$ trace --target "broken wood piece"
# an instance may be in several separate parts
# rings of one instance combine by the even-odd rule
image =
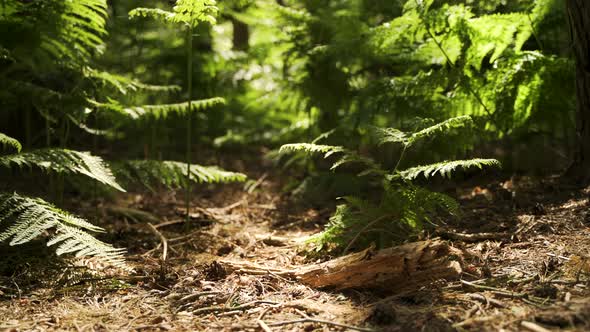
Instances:
[[[220,261],[221,265],[229,272],[252,274],[268,274],[296,280],[301,283],[316,288],[346,289],[351,288],[380,289],[390,291],[397,291],[418,288],[440,279],[455,280],[459,278],[462,272],[460,261],[461,253],[442,240],[431,240],[406,244],[376,251],[372,248],[321,263],[307,265],[297,269],[287,270],[265,267],[247,262],[226,261]]]
[[[477,242],[487,240],[500,240],[509,239],[512,234],[504,232],[482,233],[463,233],[447,232],[438,234],[442,237],[447,239],[460,241],[467,242]]]

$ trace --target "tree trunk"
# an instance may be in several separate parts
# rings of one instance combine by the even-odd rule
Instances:
[[[577,120],[576,145],[573,163],[568,171],[568,175],[586,181],[590,180],[590,2],[587,0],[566,0],[566,2],[574,54],[576,61],[576,84],[577,106]]]
[[[233,26],[233,49],[240,51],[247,51],[249,48],[249,26],[245,23],[235,18],[231,19]]]

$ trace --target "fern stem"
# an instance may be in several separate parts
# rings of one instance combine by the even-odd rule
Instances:
[[[188,27],[188,41],[187,45],[188,51],[187,63],[188,97],[187,128],[187,142],[186,161],[187,165],[186,182],[186,225],[188,225],[190,218],[191,185],[190,179],[191,171],[191,143],[192,129],[191,125],[192,109],[192,70],[193,62],[192,64],[193,46],[193,26],[191,21]]]
[[[538,36],[534,23],[530,15],[530,13],[527,13],[527,17],[531,26],[533,36],[538,45],[540,50],[544,53],[544,48],[542,43]]]
[[[416,5],[419,9],[419,18],[423,21],[426,31],[430,37],[434,42],[445,57],[447,61],[452,68],[456,68],[456,64],[451,60],[449,55],[435,36],[430,30],[428,23],[423,17],[423,8],[418,2],[418,0],[414,0]],[[483,108],[486,113],[489,117],[491,121],[495,122],[493,116],[491,112],[477,92],[471,88],[470,84],[465,84],[468,91],[477,101]],[[497,124],[495,125],[500,128]]]
[[[405,153],[407,149],[408,145],[404,143],[402,151],[398,160],[394,168],[393,173],[395,173],[398,169],[405,155]]]

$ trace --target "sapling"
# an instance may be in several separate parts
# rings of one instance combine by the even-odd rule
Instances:
[[[151,17],[166,22],[176,23],[185,27],[187,40],[186,44],[187,56],[187,91],[188,95],[187,132],[186,162],[187,166],[186,179],[186,220],[188,225],[190,217],[191,184],[190,180],[191,174],[191,153],[192,131],[191,115],[192,107],[192,87],[193,55],[193,31],[199,24],[204,23],[214,24],[216,21],[215,16],[218,11],[215,0],[177,0],[175,5],[172,11],[168,11],[157,8],[137,8],[129,12],[129,17]]]

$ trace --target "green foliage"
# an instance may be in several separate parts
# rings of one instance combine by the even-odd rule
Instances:
[[[20,245],[28,242],[50,231],[52,232],[47,245],[57,245],[56,250],[57,255],[73,253],[76,257],[87,256],[94,256],[113,265],[123,267],[125,266],[123,256],[124,250],[115,248],[93,237],[87,232],[103,232],[104,230],[84,220],[59,209],[39,198],[33,198],[25,197],[15,193],[9,194],[0,192],[0,242],[10,240],[10,245]]]
[[[413,180],[422,175],[426,178],[432,177],[438,173],[443,177],[450,178],[452,173],[458,168],[464,169],[475,168],[481,169],[485,166],[490,167],[499,167],[500,163],[495,159],[478,159],[446,161],[428,165],[413,167],[400,172],[399,176],[406,180]]]
[[[201,22],[207,22],[214,24],[216,21],[215,17],[218,10],[215,0],[177,0],[172,12],[163,10],[158,8],[137,8],[129,12],[129,16],[132,18],[137,17],[149,17],[164,21],[164,22],[179,23],[185,24],[192,27],[196,27]]]
[[[20,152],[22,148],[22,147],[19,141],[6,135],[2,133],[0,133],[0,144],[4,147],[10,147],[14,149],[18,152]]]
[[[182,102],[184,103],[152,105],[148,105],[124,108],[123,111],[131,117],[131,118],[136,119],[143,117],[148,117],[156,119],[165,119],[171,114],[176,114],[181,115],[189,113],[189,103],[187,102]],[[192,112],[208,109],[217,105],[221,105],[225,104],[225,99],[218,97],[199,100],[194,100],[190,103],[190,107]]]
[[[2,16],[4,29],[7,33],[3,34],[1,44],[15,51],[10,53],[16,58],[43,57],[61,60],[66,59],[74,64],[81,64],[95,54],[99,52],[102,39],[106,34],[105,26],[107,11],[107,5],[106,0],[91,0],[69,1],[48,0],[41,2],[27,2],[12,0],[7,0],[2,2]],[[27,49],[20,47],[19,43],[23,43],[22,39],[16,38],[24,38],[28,39],[24,44],[34,44],[32,54],[27,54]]]
[[[459,207],[456,201],[449,196],[409,184],[386,184],[382,195],[379,201],[375,202],[354,197],[344,197],[345,204],[338,205],[334,214],[330,219],[325,231],[311,238],[310,242],[318,243],[317,250],[343,249],[343,254],[352,248],[365,248],[375,242],[379,248],[388,247],[407,240],[414,235],[417,229],[423,229],[426,223],[433,225],[442,216],[450,216],[459,214]]]
[[[117,177],[128,183],[140,183],[148,188],[153,189],[154,184],[162,184],[169,188],[177,188],[186,187],[187,164],[173,161],[137,160],[129,160],[122,162],[112,164],[114,170]],[[242,182],[247,179],[246,175],[239,173],[226,171],[214,166],[203,166],[192,164],[190,167],[190,180],[195,183],[221,183]]]
[[[41,149],[23,153],[0,156],[0,166],[8,167],[15,166],[20,168],[25,167],[36,167],[46,171],[50,171],[65,174],[75,174],[82,175],[121,191],[125,191],[116,181],[109,168],[100,157],[90,155],[89,153],[63,149]]]
[[[404,146],[409,147],[422,140],[433,139],[440,135],[448,135],[453,131],[464,130],[471,131],[473,128],[473,121],[470,116],[461,116],[457,117],[454,117],[439,123],[409,134],[401,131],[395,128],[386,128],[372,127],[373,136],[376,138],[378,146],[387,143],[402,143]]]
[[[395,166],[390,167],[377,161],[376,156],[365,156],[342,146],[322,145],[304,143],[284,145],[279,151],[283,153],[305,151],[303,152],[323,154],[325,159],[339,154],[329,169],[334,170],[346,164],[354,164],[358,166],[345,170],[365,177],[367,184],[378,183],[376,187],[364,194],[345,198],[345,204],[339,206],[324,231],[311,240],[318,245],[317,249],[342,249],[346,252],[351,248],[363,248],[376,240],[381,247],[391,245],[413,237],[424,228],[435,226],[435,219],[441,216],[456,216],[459,210],[457,201],[441,193],[436,193],[411,183],[421,175],[428,179],[437,174],[448,178],[459,169],[480,168],[501,166],[496,159],[477,159],[444,161],[423,166],[407,167],[400,167],[407,154],[421,146],[418,142],[444,140],[451,144],[462,144],[464,137],[455,135],[458,131],[464,135],[466,131],[473,130],[473,122],[469,116],[460,116],[420,129],[430,121],[414,121],[417,125],[413,131],[406,132],[393,128],[385,128],[371,127],[368,132],[375,138],[377,148],[386,144],[396,144],[401,147]],[[331,135],[321,135],[323,139]],[[374,193],[380,193],[377,198]]]
[[[103,85],[113,87],[120,93],[124,95],[130,92],[136,92],[140,90],[155,92],[177,92],[181,90],[181,87],[177,85],[165,85],[163,86],[146,84],[136,80],[128,78],[124,76],[104,71],[100,71],[89,67],[84,67],[84,75],[88,78],[94,79],[102,83]]]
[[[324,154],[324,159],[335,153],[343,152],[347,151],[343,147],[339,146],[320,145],[307,143],[296,143],[294,144],[285,144],[279,149],[279,153],[285,153],[290,152],[303,151],[311,153],[320,153]]]

